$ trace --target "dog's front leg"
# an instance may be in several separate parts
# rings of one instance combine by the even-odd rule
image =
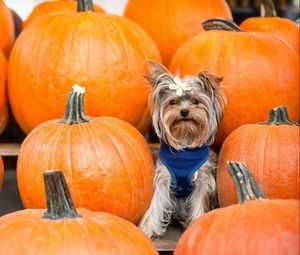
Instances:
[[[185,222],[186,227],[201,216],[214,208],[216,204],[215,200],[217,195],[216,194],[216,184],[214,176],[214,167],[209,161],[199,170],[195,173],[195,177],[193,181],[194,190],[188,199],[187,203],[188,207],[188,213],[189,215]]]
[[[139,227],[146,235],[150,237],[154,235],[163,235],[165,232],[167,227],[171,220],[172,213],[174,209],[174,201],[172,200],[171,187],[171,176],[169,172],[162,163],[158,161],[155,174],[154,185],[154,192],[152,200],[150,206],[143,217],[139,225]]]

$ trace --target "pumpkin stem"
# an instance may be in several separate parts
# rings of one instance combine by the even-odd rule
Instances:
[[[227,168],[237,190],[238,197],[239,203],[243,203],[250,200],[265,199],[265,195],[263,194],[258,185],[254,179],[252,174],[246,165],[246,164],[240,162],[230,161],[226,163]]]
[[[238,25],[233,21],[228,19],[222,18],[212,18],[214,19],[209,19],[202,23],[202,25],[205,30],[205,31],[214,30],[221,30],[232,31],[241,32],[245,32],[244,30],[240,29]]]
[[[80,12],[84,12],[88,10],[90,11],[94,11],[94,7],[93,2],[92,0],[77,0],[77,11]]]
[[[85,90],[84,88],[80,86],[75,84],[72,88],[71,92],[69,93],[65,111],[64,118],[63,119],[59,121],[59,123],[72,125],[74,124],[78,124],[90,121],[92,119],[91,118],[85,115],[84,112],[84,96]]]
[[[284,106],[278,106],[270,111],[269,116],[269,120],[266,122],[261,122],[258,124],[267,125],[272,125],[270,124],[279,125],[290,125],[299,126],[299,123],[289,120],[287,108]]]
[[[81,217],[77,212],[75,208],[66,182],[62,172],[58,171],[47,170],[44,174],[44,179],[46,194],[47,207],[47,211],[42,218],[51,219],[72,218],[76,218]]]
[[[274,4],[272,0],[261,0],[260,9],[261,17],[277,17],[276,9],[275,8]]]

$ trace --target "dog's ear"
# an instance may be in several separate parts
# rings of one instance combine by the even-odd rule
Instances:
[[[223,80],[223,77],[221,77],[206,71],[205,71],[198,73],[198,78],[200,79],[203,86],[212,100],[214,109],[217,115],[216,114],[218,125],[223,115],[227,102],[226,96],[221,88],[220,84]]]
[[[154,87],[158,86],[160,83],[167,80],[168,81],[172,81],[173,77],[173,76],[166,67],[159,63],[151,60],[147,60],[143,62],[147,69],[147,74],[145,77],[147,81],[151,83]]]

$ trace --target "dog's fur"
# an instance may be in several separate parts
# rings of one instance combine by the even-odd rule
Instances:
[[[158,63],[152,61],[148,61],[148,74],[147,79],[153,86],[153,91],[149,99],[149,107],[152,115],[153,125],[156,132],[161,142],[165,143],[177,150],[182,150],[185,148],[194,148],[212,144],[226,104],[226,99],[219,85],[222,80],[222,78],[207,72],[200,72],[196,77],[192,76],[185,77],[182,81],[192,87],[192,90],[186,91],[180,96],[176,95],[175,91],[169,88],[170,84],[174,83],[174,77],[165,67]],[[217,160],[216,154],[210,150],[209,154],[209,158],[192,177],[193,190],[190,196],[185,199],[176,197],[171,187],[172,183],[172,179],[170,173],[161,161],[158,159],[156,168],[154,184],[154,193],[151,204],[141,221],[139,225],[140,229],[148,236],[158,236],[164,234],[165,230],[173,217],[182,222],[185,227],[205,213],[215,207],[216,203],[216,194],[215,171]],[[189,112],[188,117],[183,117],[180,111],[186,108]]]

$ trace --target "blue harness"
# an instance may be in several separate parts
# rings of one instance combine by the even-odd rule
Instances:
[[[198,148],[190,149],[187,148],[181,151],[178,151],[171,147],[163,143],[160,148],[160,159],[169,171],[172,177],[172,188],[174,189],[176,197],[180,198],[184,198],[188,197],[191,193],[193,189],[192,182],[192,177],[195,172],[207,161],[209,153],[209,146],[203,146]]]

